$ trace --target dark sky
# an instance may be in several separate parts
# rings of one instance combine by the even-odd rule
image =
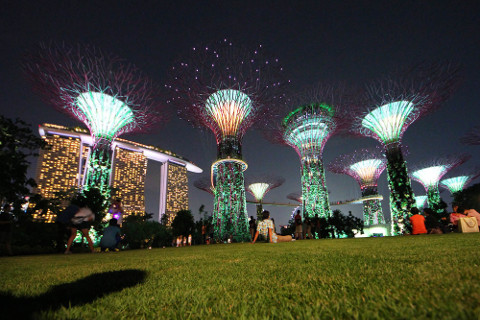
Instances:
[[[428,161],[445,154],[468,152],[474,157],[462,167],[466,169],[479,164],[479,146],[464,146],[457,141],[470,128],[480,123],[480,58],[480,3],[475,1],[367,1],[331,1],[318,1],[1,1],[0,28],[1,57],[0,62],[0,112],[10,118],[19,117],[36,127],[45,122],[76,126],[76,121],[46,105],[32,93],[19,68],[19,57],[39,41],[61,41],[93,44],[129,60],[161,84],[167,82],[166,73],[173,62],[193,46],[226,38],[252,47],[260,43],[282,62],[293,87],[297,89],[318,81],[346,81],[361,84],[403,66],[424,60],[453,59],[464,66],[464,82],[453,97],[437,112],[412,124],[404,136],[404,142],[411,152],[407,158],[409,166]],[[300,162],[293,148],[269,144],[259,133],[249,130],[243,144],[244,159],[250,164],[245,176],[268,173],[285,176],[285,184],[267,194],[265,201],[288,202],[285,196],[292,192],[300,193]],[[171,150],[195,162],[207,175],[216,155],[214,138],[189,127],[187,123],[174,118],[154,133],[131,136],[125,138]],[[326,165],[338,155],[362,147],[374,146],[378,143],[370,138],[334,137],[325,144],[324,159]],[[357,183],[348,176],[327,173],[326,179],[332,201],[351,199],[361,195]],[[211,212],[213,199],[210,195],[193,187],[192,182],[201,176],[190,174],[190,207],[195,214],[202,203]],[[147,211],[155,210],[157,199],[153,196],[158,166],[149,166],[147,193]],[[279,224],[286,223],[292,209],[284,207],[267,207]],[[379,179],[379,192],[389,199],[385,172]],[[361,217],[361,205],[336,207],[346,213],[350,210]],[[416,182],[412,182],[417,195],[425,194],[423,187]],[[449,203],[450,195],[445,191],[441,196]],[[248,205],[249,215],[254,214],[254,206]],[[388,213],[387,200],[383,200],[384,208]]]

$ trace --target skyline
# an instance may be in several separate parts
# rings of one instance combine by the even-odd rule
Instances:
[[[18,63],[22,54],[40,41],[60,41],[92,44],[128,60],[161,85],[168,83],[168,70],[178,59],[182,59],[191,47],[220,40],[226,37],[249,48],[261,44],[279,60],[292,84],[289,90],[302,91],[307,85],[321,81],[347,81],[360,85],[397,69],[424,60],[451,59],[463,65],[463,82],[453,96],[438,111],[415,122],[405,133],[403,140],[409,151],[406,157],[409,170],[415,165],[448,154],[470,153],[473,158],[451,173],[461,173],[478,165],[479,146],[462,145],[458,139],[479,122],[480,83],[478,78],[480,63],[478,59],[480,19],[476,14],[480,6],[454,3],[429,4],[412,1],[394,4],[363,7],[349,1],[339,4],[321,4],[306,1],[299,4],[284,2],[209,2],[202,6],[194,1],[156,5],[149,3],[138,6],[125,2],[106,2],[94,4],[64,3],[48,6],[37,4],[8,4],[1,20],[5,25],[0,34],[6,49],[1,52],[2,114],[10,118],[19,117],[32,125],[35,133],[37,126],[46,122],[72,127],[80,123],[57,111],[37,97],[23,77]],[[190,160],[203,169],[203,175],[189,174],[189,194],[192,213],[196,214],[201,204],[212,214],[213,198],[207,193],[194,187],[193,182],[209,173],[210,167],[216,158],[216,145],[214,135],[208,132],[202,133],[174,115],[163,127],[149,134],[121,136],[126,139],[172,151]],[[244,159],[249,165],[244,177],[269,174],[285,177],[283,185],[267,193],[264,202],[292,202],[285,197],[291,193],[301,193],[299,156],[289,147],[270,144],[259,131],[247,131],[242,144]],[[326,144],[324,152],[325,167],[340,154],[379,145],[374,139],[334,135]],[[360,198],[359,186],[352,178],[326,171],[326,180],[331,202]],[[265,206],[279,224],[286,224],[293,208]],[[385,197],[382,203],[385,215],[389,215],[386,173],[379,177],[379,193]],[[346,214],[350,211],[357,217],[362,217],[362,206],[333,206]],[[418,182],[411,182],[416,195],[425,195],[423,188]],[[151,180],[146,192],[146,198],[153,193],[155,182]],[[150,181],[159,170],[157,166],[149,166]],[[255,205],[247,204],[248,216],[255,215]],[[449,191],[440,194],[448,204],[451,199]],[[30,169],[31,175],[35,170],[36,160]]]

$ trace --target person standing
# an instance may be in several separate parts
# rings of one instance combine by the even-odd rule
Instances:
[[[302,222],[302,218],[300,212],[300,210],[297,210],[297,213],[294,218],[295,226],[295,239],[300,240],[298,239],[303,239],[303,233]]]
[[[421,215],[419,209],[415,207],[414,206],[411,210],[411,214],[410,220],[409,218],[412,228],[412,235],[426,234],[427,230],[425,226],[425,217]]]
[[[0,214],[0,244],[4,245],[6,249],[8,255],[13,255],[11,247],[11,243],[13,227],[13,218],[11,214],[11,208],[10,204],[5,204],[3,208],[3,210]]]
[[[253,239],[257,228],[256,221],[253,216],[251,216],[249,222],[249,230],[252,241]]]

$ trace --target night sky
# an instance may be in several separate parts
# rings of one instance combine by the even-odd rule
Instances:
[[[18,117],[31,124],[36,133],[38,124],[46,122],[69,126],[78,125],[77,121],[45,104],[32,91],[20,69],[20,57],[40,41],[56,41],[89,43],[125,58],[136,65],[161,85],[168,81],[167,72],[175,60],[185,56],[191,47],[228,38],[233,42],[252,47],[261,44],[282,62],[287,76],[292,82],[291,90],[299,90],[317,81],[345,81],[361,85],[387,73],[420,61],[450,59],[463,65],[463,82],[452,98],[438,111],[413,123],[406,131],[403,141],[409,148],[408,167],[430,161],[441,155],[468,152],[474,157],[461,167],[460,171],[479,165],[480,147],[459,144],[459,138],[480,121],[480,58],[480,3],[472,1],[383,1],[365,6],[360,5],[361,1],[333,1],[329,4],[318,1],[29,1],[1,1],[0,26],[1,55],[0,64],[0,98],[1,114],[11,118]],[[214,200],[209,194],[194,187],[193,181],[208,173],[217,153],[213,134],[204,134],[173,116],[171,121],[149,134],[121,137],[170,150],[191,160],[205,171],[200,175],[190,174],[190,207],[194,214],[203,203],[211,213]],[[294,150],[289,147],[269,144],[258,131],[248,130],[243,142],[243,155],[249,166],[245,176],[264,174],[282,175],[286,180],[285,184],[265,195],[265,202],[289,202],[285,195],[293,192],[300,193],[300,162]],[[360,197],[360,187],[352,178],[327,172],[326,178],[331,202]],[[324,152],[325,165],[339,155],[363,147],[376,146],[377,142],[370,138],[334,137],[327,142]],[[146,195],[148,212],[158,211],[158,182],[159,166],[149,164]],[[286,223],[293,208],[266,206],[279,225]],[[383,205],[388,217],[388,189],[385,171],[379,179],[379,191],[384,197]],[[361,217],[362,205],[334,207]],[[417,195],[425,194],[423,187],[416,182],[411,182]],[[446,202],[452,201],[447,190],[441,195]],[[255,213],[254,205],[248,205],[249,216]],[[30,172],[34,172],[35,162]]]

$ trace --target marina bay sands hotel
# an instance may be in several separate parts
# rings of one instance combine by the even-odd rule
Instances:
[[[188,209],[188,172],[195,173],[201,173],[202,169],[180,156],[168,151],[118,138],[113,143],[112,169],[110,177],[110,185],[117,190],[116,197],[121,199],[125,215],[145,212],[145,180],[147,172],[147,161],[161,162],[160,172],[159,211],[154,213],[155,220],[160,221],[163,215],[166,215],[170,224],[178,210]],[[82,186],[84,182],[84,174],[92,144],[92,139],[87,129],[77,127],[73,128],[50,124],[39,125],[39,133],[48,144],[48,148],[40,151],[36,175],[37,186],[36,191],[46,198],[54,198],[57,192],[67,191],[73,188]],[[51,223],[55,218],[52,213],[36,217]]]

